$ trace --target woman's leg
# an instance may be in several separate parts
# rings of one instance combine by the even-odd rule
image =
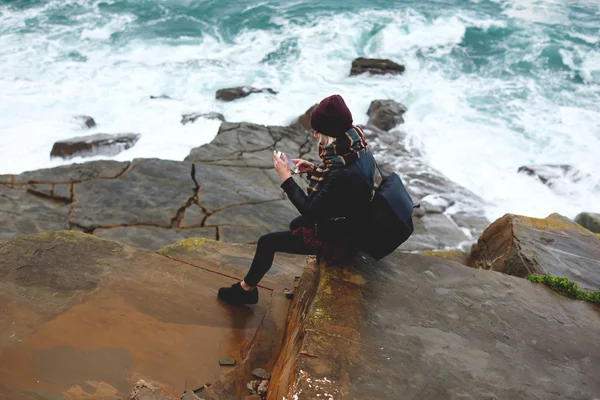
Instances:
[[[234,305],[255,304],[258,302],[258,291],[256,287],[264,275],[271,267],[276,252],[283,252],[295,254],[314,254],[314,252],[310,251],[304,243],[303,237],[299,235],[294,235],[289,231],[271,233],[263,236],[259,239],[254,259],[247,275],[244,280],[229,287],[219,289],[218,296],[221,300]]]
[[[266,234],[259,239],[255,255],[249,271],[244,279],[245,284],[251,287],[257,286],[259,282],[266,273],[271,268],[275,253],[280,252],[295,254],[305,254],[303,255],[315,254],[315,252],[308,249],[304,242],[302,235],[293,235],[291,231],[285,231]]]

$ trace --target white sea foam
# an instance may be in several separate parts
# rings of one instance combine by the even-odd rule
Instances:
[[[277,16],[270,19],[280,30],[243,30],[228,43],[210,29],[202,38],[183,38],[176,47],[165,40],[132,40],[120,48],[110,43],[114,33],[128,31],[136,22],[135,16],[98,17],[96,4],[75,26],[44,25],[43,33],[7,34],[31,18],[44,19],[43,11],[58,4],[51,2],[41,8],[0,14],[0,159],[0,173],[13,173],[85,160],[58,161],[48,159],[54,141],[87,133],[71,117],[82,114],[93,116],[99,126],[88,133],[139,132],[143,135],[135,146],[113,158],[119,160],[146,157],[183,160],[190,149],[212,140],[218,129],[218,121],[200,119],[184,126],[180,125],[181,113],[221,111],[228,121],[245,121],[267,124],[287,124],[321,98],[335,92],[344,95],[359,124],[367,121],[366,111],[372,99],[393,98],[409,106],[404,128],[411,142],[421,150],[430,165],[484,198],[490,204],[487,213],[491,219],[509,211],[541,217],[556,211],[572,217],[581,210],[600,211],[598,182],[562,183],[552,189],[529,177],[515,173],[520,166],[535,163],[571,164],[591,176],[598,171],[600,112],[598,105],[598,52],[578,52],[572,47],[561,52],[565,65],[581,74],[588,84],[550,96],[544,92],[544,85],[532,77],[508,79],[492,78],[476,73],[463,74],[448,54],[459,47],[469,26],[484,30],[507,27],[506,21],[463,12],[430,20],[412,10],[310,15],[310,24],[300,24]],[[406,65],[407,71],[401,76],[370,76],[348,77],[351,60],[357,56],[388,57]],[[214,99],[217,89],[241,85],[269,87],[279,91],[279,95],[257,94],[228,104]],[[150,95],[168,94],[174,100],[149,100]],[[286,46],[296,50],[278,58]],[[494,103],[499,95],[507,98],[503,104]],[[543,37],[537,47],[545,47]]]

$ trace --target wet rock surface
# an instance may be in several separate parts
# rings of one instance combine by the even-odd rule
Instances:
[[[221,114],[216,112],[212,112],[208,113],[197,112],[197,113],[186,114],[182,115],[181,124],[184,125],[195,122],[198,118],[202,118],[215,120],[219,120],[223,122],[225,122],[225,117]]]
[[[274,95],[278,94],[275,90],[268,88],[259,88],[249,87],[244,87],[227,88],[218,90],[215,95],[216,99],[224,101],[233,101],[239,99],[244,98],[252,94],[259,93],[266,93]]]
[[[379,59],[357,58],[352,63],[350,76],[368,73],[375,75],[394,74],[398,74],[404,72],[405,68],[404,66],[387,59]]]
[[[251,308],[223,306],[215,295],[219,287],[230,285],[246,272],[254,251],[254,247],[235,245],[230,253],[225,244],[215,242],[231,274],[225,277],[214,257],[198,258],[188,254],[189,263],[180,262],[167,256],[136,249],[74,231],[40,233],[0,242],[0,345],[0,365],[12,367],[0,370],[0,397],[15,400],[38,398],[134,398],[139,400],[180,398],[186,389],[202,389],[198,396],[207,400],[243,398],[247,391],[240,382],[246,382],[251,376],[252,364],[271,368],[282,340],[288,301],[283,295],[274,298],[269,289],[262,287],[259,303]],[[304,256],[287,263],[287,268],[274,267],[283,285],[290,286],[303,265]],[[236,368],[219,366],[219,358],[232,352],[241,358]],[[194,249],[209,242],[194,238]],[[206,388],[205,382],[214,383]]]
[[[538,165],[521,166],[517,172],[538,178],[543,183],[551,187],[556,184],[561,180],[567,180],[573,182],[578,182],[588,177],[584,173],[572,166],[564,164],[560,165],[550,164],[542,164]]]
[[[371,125],[383,130],[388,131],[405,121],[402,116],[407,110],[405,106],[393,100],[374,100],[371,104],[367,112],[369,119],[367,124]]]
[[[508,214],[487,227],[472,249],[469,264],[476,268],[489,269],[511,275],[522,277],[532,274],[538,274],[565,277],[586,289],[593,291],[600,291],[600,240],[591,232],[567,218],[555,213],[544,219],[540,219]]]
[[[372,399],[457,399],[462,398],[485,399],[567,399],[596,398],[600,396],[600,384],[593,372],[600,363],[600,349],[595,344],[600,333],[600,316],[594,305],[558,295],[542,285],[492,271],[475,270],[447,259],[415,254],[395,253],[381,261],[357,260],[351,265],[333,270],[325,267],[319,268],[314,299],[299,321],[301,334],[289,337],[294,343],[287,343],[276,367],[270,390],[274,398],[315,399],[319,398]],[[272,384],[281,381],[283,385]]]
[[[87,128],[92,128],[96,126],[96,122],[95,121],[92,117],[85,115],[78,115],[73,118],[80,122]]]
[[[106,134],[101,133],[93,135],[84,136],[56,142],[53,146],[50,156],[68,159],[75,157],[88,157],[98,155],[113,156],[118,154],[123,151],[133,147],[140,137],[140,134],[133,133],[117,134]]]

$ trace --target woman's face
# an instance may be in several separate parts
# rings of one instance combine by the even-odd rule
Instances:
[[[318,140],[320,139],[320,135],[319,132],[318,132],[314,130],[313,131],[313,137]]]

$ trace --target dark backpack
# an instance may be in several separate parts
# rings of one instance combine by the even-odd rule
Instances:
[[[369,217],[359,236],[361,249],[377,261],[391,253],[409,238],[414,230],[412,218],[414,205],[399,176],[395,173],[385,176],[377,165],[377,169],[383,179],[377,189],[364,175],[358,166],[353,165],[348,167],[357,173],[372,187],[373,194],[370,204]]]

